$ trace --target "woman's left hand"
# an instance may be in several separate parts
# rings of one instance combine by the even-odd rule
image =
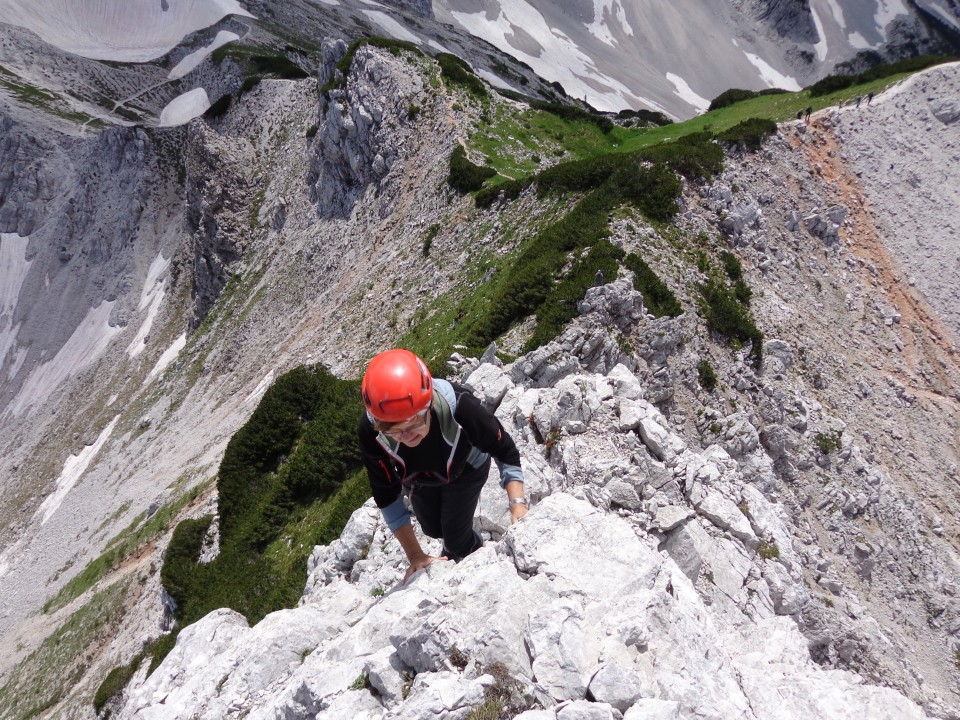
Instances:
[[[526,504],[518,503],[510,505],[511,520],[511,524],[514,524],[528,513],[528,507]]]

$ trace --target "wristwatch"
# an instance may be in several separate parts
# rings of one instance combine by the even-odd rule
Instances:
[[[509,504],[511,506],[520,504],[525,505],[529,504],[527,499],[524,495],[523,497],[515,498],[510,499]]]

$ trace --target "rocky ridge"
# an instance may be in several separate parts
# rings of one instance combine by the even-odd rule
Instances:
[[[270,615],[251,629],[237,613],[219,610],[182,633],[175,649],[150,677],[135,684],[117,717],[170,718],[189,716],[412,718],[464,718],[491,697],[524,719],[731,717],[754,718],[830,717],[921,718],[927,715],[894,691],[861,684],[857,675],[817,668],[792,616],[809,600],[783,508],[745,480],[739,463],[719,444],[695,453],[652,404],[599,318],[598,306],[642,309],[642,302],[627,278],[591,291],[584,304],[587,314],[559,340],[504,368],[465,359],[466,383],[493,408],[521,446],[533,509],[513,528],[495,478],[486,487],[477,519],[491,542],[461,564],[437,564],[402,584],[404,560],[371,502],[355,513],[339,541],[315,549],[301,606]]]

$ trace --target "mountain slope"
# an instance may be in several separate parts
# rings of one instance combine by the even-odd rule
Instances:
[[[711,100],[730,88],[798,90],[832,71],[834,66],[866,51],[897,57],[909,46],[909,52],[926,52],[951,42],[938,36],[937,26],[943,22],[955,33],[960,27],[958,8],[945,2],[919,4],[925,12],[906,2],[811,0],[744,0],[730,4],[686,2],[627,3],[622,1],[561,3],[541,2],[478,2],[474,0],[446,0],[434,4],[437,17],[462,27],[530,65],[544,78],[559,82],[569,94],[605,111],[645,107],[684,119],[706,110]],[[927,12],[939,19],[929,28]]]
[[[186,494],[213,477],[227,441],[249,416],[273,377],[301,363],[320,361],[342,376],[355,375],[368,356],[451,311],[459,298],[498,280],[522,246],[576,202],[576,196],[538,198],[533,190],[482,211],[446,186],[450,154],[493,103],[517,110],[510,100],[476,98],[442,79],[436,63],[409,52],[359,48],[343,86],[318,99],[313,81],[266,80],[236,100],[226,114],[173,131],[112,131],[89,142],[62,140],[93,180],[66,184],[68,195],[39,191],[44,168],[64,165],[62,146],[12,123],[3,138],[16,167],[5,194],[4,274],[28,288],[32,272],[55,288],[94,287],[114,279],[112,262],[128,270],[130,285],[87,301],[126,303],[128,323],[90,323],[110,341],[90,366],[75,365],[38,397],[14,394],[2,419],[4,496],[6,537],[2,561],[5,667],[27,658],[2,691],[6,713],[84,717],[95,689],[110,668],[132,660],[166,620],[157,575],[167,530],[156,536],[53,615],[27,618],[88,564],[124,525],[143,530],[152,511],[195,517],[212,511],[212,497]],[[645,402],[659,406],[646,435],[612,426],[614,409],[567,418],[551,415],[557,400],[545,392],[540,437],[558,429],[556,451],[542,447],[528,428],[526,462],[541,493],[574,485],[592,506],[617,510],[646,533],[657,509],[642,495],[656,479],[676,482],[674,505],[692,517],[665,547],[700,592],[689,608],[709,599],[718,622],[738,625],[746,608],[790,614],[820,663],[859,671],[871,681],[892,685],[937,717],[955,716],[955,500],[912,479],[939,476],[948,488],[956,462],[956,373],[948,328],[939,332],[938,285],[925,296],[899,281],[914,258],[858,254],[901,207],[891,197],[869,212],[870,194],[889,163],[882,137],[907,137],[918,122],[916,178],[956,188],[949,152],[959,125],[927,98],[956,85],[956,66],[872,105],[785,126],[758,154],[730,153],[724,174],[705,184],[686,183],[675,227],[650,222],[630,206],[611,213],[611,242],[627,251],[639,251],[679,298],[685,313],[677,318],[623,317],[623,306],[637,308],[635,292],[627,305],[594,303],[593,314],[617,328],[528,355],[522,364],[526,384],[557,389],[564,376],[613,371],[617,358],[627,363]],[[715,265],[732,249],[753,292],[750,309],[767,338],[764,366],[755,368],[697,315],[697,285],[705,281],[696,250]],[[707,453],[731,475],[723,496],[737,508],[733,489],[784,510],[777,548],[795,547],[794,564],[749,555],[750,533],[695,495],[690,463]],[[69,214],[76,185],[105,192],[88,203],[113,214],[76,239],[78,251],[64,262],[50,246],[53,225]],[[582,427],[646,460],[637,476],[576,465]],[[150,169],[141,209],[120,204],[107,178],[112,146],[145,160],[120,167]],[[61,621],[110,616],[107,625],[91,623],[58,658],[61,634],[30,655]],[[130,214],[144,241],[110,245],[96,231]],[[721,541],[737,559],[745,551],[768,587],[769,607],[757,576],[738,560],[729,574],[711,545]],[[179,162],[160,162],[172,138],[183,166],[182,195],[172,202]],[[873,149],[860,168],[839,142],[868,143]],[[530,330],[521,324],[502,343],[517,355]],[[720,380],[716,390],[703,389],[698,368],[706,360]],[[15,328],[25,308],[4,297],[5,319]],[[778,564],[788,571],[779,589],[802,588],[804,593],[773,595]],[[664,450],[667,439],[691,450],[682,464]],[[621,534],[620,521],[589,511],[599,525]],[[399,571],[395,554],[381,565],[385,583]],[[795,657],[799,676],[820,678],[806,659]],[[634,496],[611,481],[634,478]],[[726,539],[711,514],[737,530]],[[327,77],[340,50],[329,44]],[[798,648],[795,632],[784,630],[791,653]],[[63,308],[84,315],[86,306],[75,300]],[[152,316],[148,341],[139,332]]]

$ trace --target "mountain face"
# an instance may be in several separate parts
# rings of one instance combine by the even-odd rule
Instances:
[[[950,34],[960,30],[960,14],[954,2],[913,3],[881,0],[740,0],[730,3],[658,2],[493,2],[485,0],[441,0],[433,4],[436,16],[471,32],[533,67],[543,77],[560,83],[571,96],[585,100],[599,109],[617,111],[625,107],[654,109],[682,119],[706,110],[711,100],[730,88],[796,90],[827,74],[836,65],[868,50],[890,58],[905,52],[930,52],[951,45]]]
[[[523,523],[507,528],[501,491],[490,483],[478,519],[487,547],[465,563],[435,567],[401,589],[403,561],[371,507],[358,509],[339,540],[313,550],[300,606],[269,615],[255,626],[225,608],[182,630],[177,646],[153,672],[139,659],[107,708],[120,717],[469,717],[488,702],[525,718],[630,717],[958,717],[957,484],[957,225],[958,69],[953,65],[930,70],[868,101],[784,124],[755,152],[727,147],[723,170],[708,179],[684,180],[673,222],[652,221],[630,204],[609,213],[609,242],[642,258],[678,299],[682,314],[657,317],[624,266],[587,292],[557,339],[527,350],[536,319],[522,321],[498,338],[501,359],[452,357],[451,374],[470,383],[519,441],[534,507]],[[494,94],[484,102],[443,78],[435,61],[406,51],[361,46],[340,78],[343,41],[316,42],[312,78],[262,80],[239,93],[249,71],[241,58],[203,61],[176,83],[167,77],[193,51],[226,30],[273,42],[291,14],[326,18],[320,5],[247,7],[268,23],[228,18],[153,63],[116,67],[71,57],[77,93],[30,104],[16,87],[69,85],[51,70],[64,56],[21,29],[4,27],[4,91],[0,133],[0,458],[2,538],[0,553],[0,717],[92,717],[92,699],[110,671],[138,659],[146,643],[172,628],[171,605],[159,577],[174,523],[217,513],[215,480],[225,448],[278,376],[302,364],[321,363],[337,375],[356,378],[370,355],[430,327],[439,336],[458,326],[457,302],[496,284],[528,241],[577,205],[579,195],[526,192],[483,208],[448,187],[451,152],[463,142],[477,161],[476,137],[523,108]],[[228,109],[173,127],[99,126],[65,112],[61,101],[90,109],[91,88],[103,87],[153,119],[190,83],[232,95]],[[718,263],[730,252],[752,292],[749,309],[763,335],[762,359],[707,328],[699,287],[709,280],[700,260]],[[514,143],[528,119],[508,127],[500,152],[531,162],[531,151]],[[445,28],[494,71],[510,60]],[[569,159],[552,135],[536,153],[543,166]],[[759,22],[789,17],[788,7],[767,3],[748,9]],[[443,27],[419,6],[407,6],[407,28]],[[100,123],[116,122],[115,107],[102,106]],[[591,8],[567,10],[581,24]]]

